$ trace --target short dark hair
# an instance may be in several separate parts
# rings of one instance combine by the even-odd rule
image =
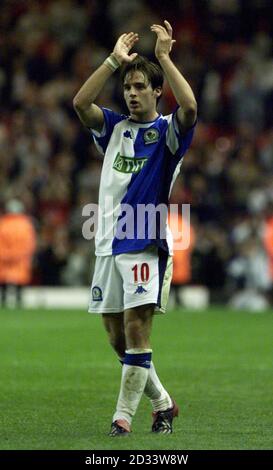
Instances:
[[[139,71],[143,73],[147,78],[153,89],[159,87],[163,88],[164,77],[163,72],[159,65],[142,56],[137,56],[133,61],[122,66],[121,73],[121,79],[123,83],[127,74],[132,71]]]

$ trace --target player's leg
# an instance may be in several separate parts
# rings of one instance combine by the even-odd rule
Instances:
[[[123,303],[123,292],[122,279],[115,265],[115,260],[113,256],[106,256],[102,257],[97,257],[93,277],[88,311],[91,313],[98,313],[103,315],[103,322],[109,337],[110,343],[121,358],[124,356],[125,346],[123,320],[123,313],[124,308]],[[117,435],[128,434],[129,429],[127,430],[122,427],[117,427]]]
[[[147,374],[147,369],[136,369],[139,365],[140,359],[143,361],[141,354],[151,353],[149,339],[151,328],[151,316],[145,318],[147,314],[142,307],[137,309],[140,313],[136,318],[134,309],[128,310],[125,322],[127,335],[129,340],[126,354],[123,313],[115,314],[103,315],[103,322],[109,337],[109,341],[113,348],[117,353],[123,365],[121,388],[116,412],[113,418],[113,423],[111,431],[112,436],[128,434],[133,416],[136,410],[142,394],[143,386],[146,380],[144,392],[150,399],[154,410],[153,417],[153,430],[160,433],[162,429],[162,421],[164,424],[164,429],[166,429],[166,410],[171,410],[171,415],[167,418],[173,419],[172,412],[176,416],[178,411],[175,404],[175,410],[173,410],[174,405],[168,393],[160,382],[152,362]],[[127,385],[128,375],[133,369],[138,372],[135,377],[136,381],[135,386],[131,380],[130,385],[137,387],[139,393],[133,397],[134,399],[127,402],[128,396]],[[135,367],[131,367],[125,364],[130,356],[130,362],[135,363]]]
[[[151,366],[148,380],[146,384],[145,393],[150,399],[153,407],[153,415],[152,432],[163,434],[168,434],[172,433],[172,426],[173,418],[178,416],[179,412],[179,409],[177,405],[163,386],[152,364]],[[171,256],[166,257],[164,253],[159,253],[159,290],[158,299],[155,311],[157,313],[164,313],[167,306],[172,276],[172,270],[173,264]]]
[[[119,268],[124,280],[124,285],[125,295],[124,302],[125,306],[132,305],[137,302],[140,303],[146,300],[147,305],[141,306],[137,309],[146,308],[152,309],[152,314],[149,318],[149,328],[146,336],[141,335],[141,328],[136,327],[130,328],[131,322],[129,316],[126,327],[126,339],[127,353],[130,346],[134,349],[140,349],[137,353],[150,353],[150,359],[152,352],[149,341],[152,320],[155,304],[157,311],[164,312],[166,307],[172,274],[172,259],[165,253],[160,253],[154,249],[150,249],[144,252],[121,255],[118,257],[118,261]],[[178,415],[178,409],[159,379],[152,363],[151,362],[144,390],[146,395],[150,398],[154,410],[153,417],[153,432],[165,432],[166,429],[161,426],[157,426],[157,422],[161,420],[161,413],[171,411],[169,432],[173,432],[171,426],[173,417]],[[142,343],[136,335],[142,336]],[[140,346],[134,347],[133,341]],[[135,307],[127,310],[131,311],[135,311]],[[129,335],[131,330],[134,336]],[[140,319],[138,316],[137,320],[139,323]]]
[[[116,314],[103,314],[103,323],[105,328],[108,335],[109,341],[111,345],[116,352],[122,365],[123,365],[125,355],[126,345],[124,329],[124,316],[123,312]],[[122,414],[121,415],[113,419],[109,435],[112,437],[128,435],[131,430],[130,426],[129,421],[124,418]]]
[[[153,362],[151,362],[148,372],[148,378],[144,390],[144,394],[150,399],[154,412],[163,411],[172,407],[172,401],[168,393],[163,386],[156,372]],[[118,314],[103,314],[103,320],[104,326],[108,334],[110,344],[116,352],[122,365],[124,362],[126,348],[123,319],[123,312]]]
[[[150,399],[154,412],[153,416],[158,412],[167,410],[173,407],[173,401],[167,391],[162,384],[155,369],[153,362],[151,362],[148,379],[144,391],[145,395]],[[156,311],[164,314],[168,300],[171,280],[172,276],[172,258],[164,255],[160,254],[158,263],[159,267],[159,293],[157,302]]]
[[[151,362],[148,378],[145,386],[144,393],[151,401],[152,407],[154,412],[163,411],[172,407],[173,406],[173,402],[169,394],[162,384],[158,376],[153,362]]]
[[[143,392],[150,398],[153,408],[153,422],[152,431],[158,433],[170,434],[172,431],[172,422],[174,417],[178,415],[178,408],[165,389],[159,379],[153,365],[151,366],[152,351],[150,341],[150,337],[152,326],[152,321],[155,305],[149,305],[142,307],[127,310],[124,317],[126,342],[127,348],[124,361],[123,370],[123,378],[119,401],[117,407],[117,412],[123,405],[123,415],[125,409],[130,416],[130,423],[136,411]],[[130,406],[128,403],[128,389],[133,391],[133,395],[130,401]],[[132,373],[134,373],[134,380],[132,380]],[[125,382],[127,378],[129,385]]]
[[[151,331],[154,305],[144,305],[136,308],[126,309],[124,313],[124,328],[126,344],[126,350],[123,362],[121,385],[115,413],[114,412],[112,427],[110,435],[116,435],[116,428],[117,424],[123,423],[126,429],[130,430],[132,419],[136,411],[147,381],[151,359],[150,335]]]

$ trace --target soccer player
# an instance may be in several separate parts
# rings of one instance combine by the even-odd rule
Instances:
[[[110,342],[123,364],[120,390],[109,436],[127,436],[131,431],[131,424],[143,392],[150,398],[153,408],[152,432],[171,434],[173,417],[178,416],[178,407],[161,383],[153,366],[150,339],[154,311],[165,312],[172,272],[171,243],[167,229],[165,238],[159,235],[157,213],[151,222],[156,234],[152,236],[147,213],[140,235],[132,220],[131,234],[122,237],[124,225],[122,205],[129,205],[135,215],[139,205],[167,205],[170,192],[175,179],[180,170],[182,158],[191,142],[197,114],[196,100],[190,86],[171,60],[170,53],[173,45],[172,28],[168,21],[164,21],[164,26],[155,24],[150,29],[156,36],[155,54],[160,66],[134,53],[129,53],[139,38],[135,32],[123,33],[117,41],[112,53],[84,84],[73,100],[74,107],[81,121],[92,133],[96,146],[104,156],[99,195],[99,218],[96,239],[96,264],[92,284],[89,311],[101,314]],[[119,114],[107,108],[99,107],[94,103],[103,86],[120,66],[124,97],[129,112],[128,116]],[[162,93],[163,72],[177,101],[177,108],[171,115],[163,116],[157,111],[157,103]]]

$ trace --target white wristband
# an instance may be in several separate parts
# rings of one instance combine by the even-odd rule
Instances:
[[[113,71],[117,70],[120,66],[121,65],[113,54],[111,54],[103,63],[106,65]]]

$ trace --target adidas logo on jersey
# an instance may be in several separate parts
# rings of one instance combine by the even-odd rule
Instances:
[[[144,286],[139,285],[134,293],[137,294],[141,294],[145,292],[146,292],[148,291],[144,288],[142,287]]]
[[[118,153],[113,164],[113,168],[118,171],[124,173],[138,173],[143,168],[146,163],[148,159],[147,157],[138,157],[140,158],[129,157],[123,156]]]

